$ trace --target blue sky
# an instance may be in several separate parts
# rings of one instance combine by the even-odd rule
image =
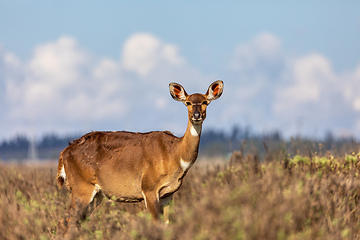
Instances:
[[[356,93],[360,87],[360,1],[354,1],[226,1],[178,1],[104,1],[0,1],[0,106],[3,112],[0,121],[0,139],[23,133],[30,135],[54,132],[61,134],[94,130],[128,130],[132,131],[169,130],[179,135],[186,129],[186,109],[180,103],[173,101],[168,92],[168,83],[174,81],[181,83],[189,93],[206,91],[210,83],[221,78],[225,83],[224,95],[210,105],[204,127],[229,130],[234,125],[245,126],[250,125],[257,133],[280,129],[286,137],[300,133],[312,137],[320,137],[329,129],[339,136],[353,135],[360,138],[360,95]]]

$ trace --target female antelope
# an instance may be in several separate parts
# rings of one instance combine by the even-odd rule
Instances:
[[[220,97],[223,91],[223,82],[219,80],[211,84],[205,94],[196,93],[189,96],[183,87],[176,83],[169,83],[170,93],[174,100],[183,102],[188,110],[188,124],[184,136],[179,138],[167,131],[157,131],[145,133],[137,133],[121,131],[117,132],[92,132],[85,135],[76,140],[63,150],[60,155],[59,160],[57,179],[60,188],[66,180],[66,187],[71,190],[71,201],[70,208],[72,212],[70,222],[72,226],[80,217],[75,215],[80,211],[88,215],[100,203],[104,196],[113,197],[123,202],[130,202],[145,201],[145,205],[154,219],[158,219],[163,212],[163,207],[180,187],[187,172],[197,159],[202,125],[206,115],[206,109],[210,102]]]

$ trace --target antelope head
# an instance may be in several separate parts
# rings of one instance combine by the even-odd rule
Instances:
[[[183,87],[179,84],[174,82],[169,84],[170,93],[173,99],[177,101],[183,102],[187,107],[188,111],[188,115],[189,121],[194,124],[202,124],[206,117],[206,109],[209,104],[214,100],[218,99],[222,95],[223,89],[223,81],[219,80],[211,84],[205,94],[196,93],[191,95],[188,95]]]

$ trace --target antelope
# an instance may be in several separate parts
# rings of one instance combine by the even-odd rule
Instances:
[[[169,84],[170,93],[173,99],[184,103],[188,110],[188,122],[185,134],[181,137],[177,137],[168,131],[156,131],[145,133],[136,133],[124,131],[110,132],[95,131],[87,134],[72,142],[60,153],[57,177],[59,189],[65,182],[72,195],[69,209],[74,211],[70,215],[70,221],[75,224],[79,219],[79,212],[83,217],[92,212],[97,205],[101,203],[104,196],[123,202],[134,202],[145,201],[145,205],[154,220],[158,220],[163,213],[164,206],[171,200],[174,193],[179,190],[186,174],[197,158],[202,127],[202,124],[206,117],[206,109],[210,102],[219,98],[223,91],[223,81],[219,80],[212,83],[205,94],[196,93],[189,96],[180,84],[174,82]]]

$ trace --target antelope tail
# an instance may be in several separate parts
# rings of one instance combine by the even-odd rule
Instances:
[[[66,179],[66,175],[63,162],[62,153],[61,153],[59,158],[59,162],[57,174],[57,178],[56,178],[57,180],[58,186],[60,189],[63,185]]]

